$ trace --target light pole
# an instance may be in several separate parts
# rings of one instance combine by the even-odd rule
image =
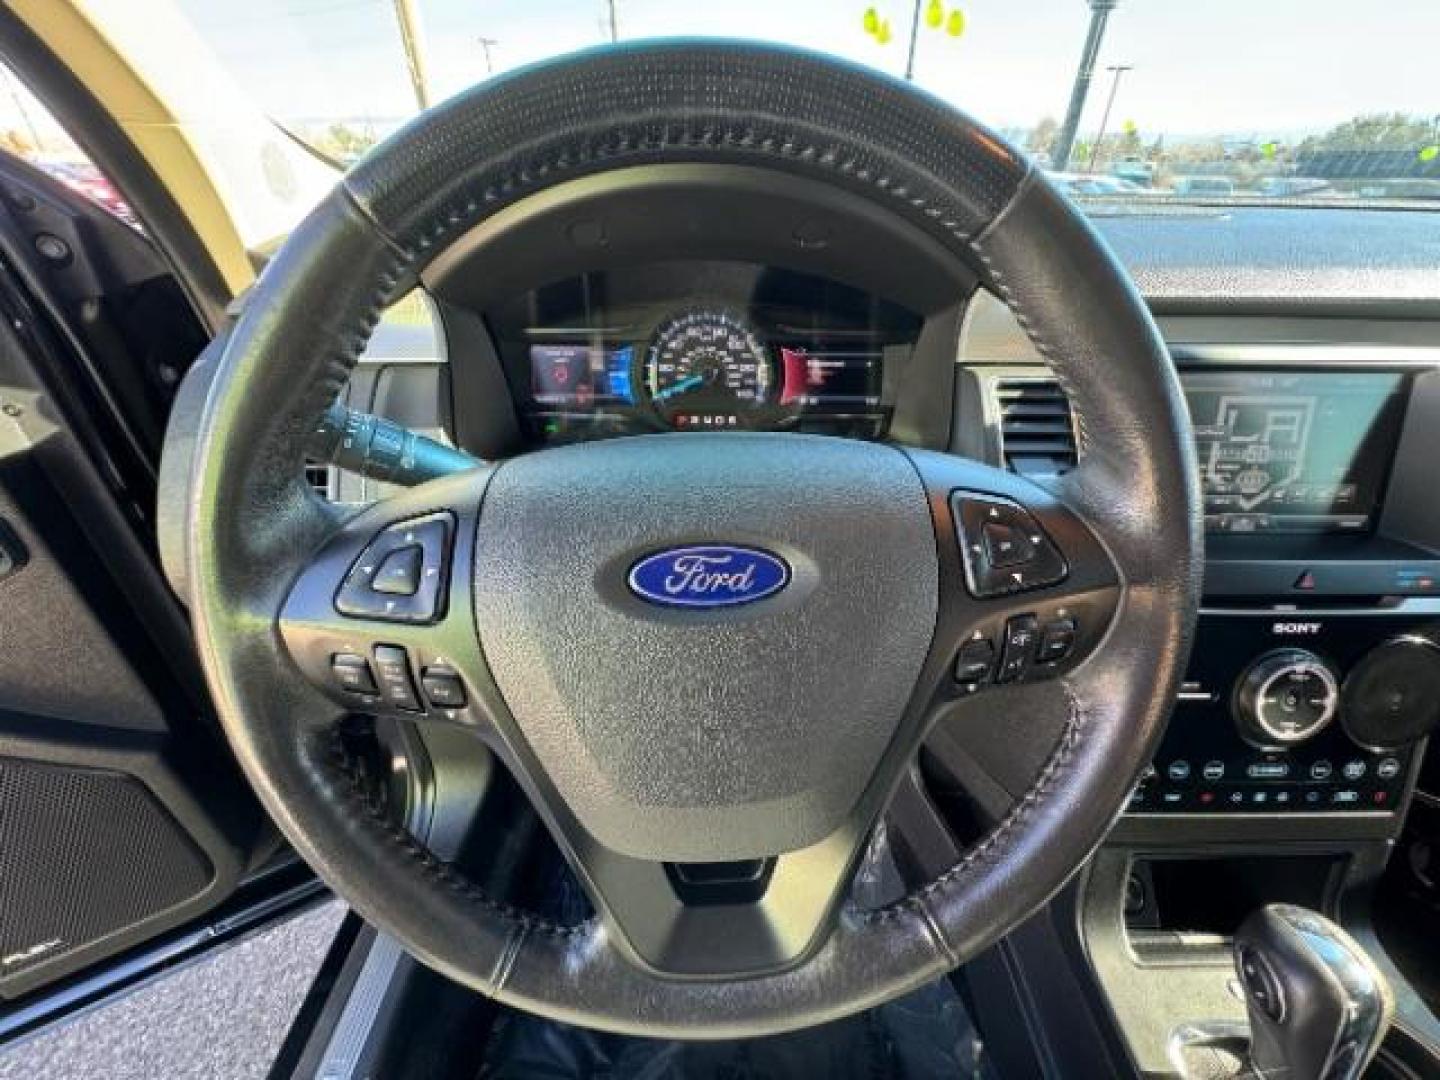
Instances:
[[[618,28],[616,6],[616,0],[607,0],[608,28],[611,43],[618,43]]]
[[[480,36],[477,40],[483,51],[487,75],[493,75],[493,71],[492,48],[500,43],[496,39],[484,36]]]
[[[908,49],[907,60],[904,76],[906,81],[913,81],[913,77],[919,26],[921,17],[921,6],[922,0],[914,0],[911,30]]]
[[[1110,12],[1117,6],[1119,0],[1088,0],[1091,11],[1091,20],[1066,115],[1053,143],[1051,155],[1051,168],[1063,172],[1068,165],[1101,44]]]
[[[1106,130],[1121,78],[1124,73],[1133,69],[1133,65],[1110,65],[1105,69],[1113,74],[1111,87],[1101,121],[1095,144],[1092,148],[1087,169],[1092,174],[1095,170],[1096,162]]]

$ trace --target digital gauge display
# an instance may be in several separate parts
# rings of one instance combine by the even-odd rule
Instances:
[[[676,315],[659,326],[649,346],[643,379],[650,403],[666,425],[680,430],[749,428],[754,417],[771,400],[775,379],[774,365],[758,335],[739,316],[725,311],[702,309]]]

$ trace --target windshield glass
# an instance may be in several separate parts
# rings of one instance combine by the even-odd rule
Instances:
[[[609,41],[680,35],[721,35],[764,39],[818,49],[906,78],[977,117],[1032,154],[1066,191],[1083,200],[1204,202],[1242,200],[1333,205],[1368,203],[1440,204],[1440,91],[1434,73],[1433,44],[1440,41],[1440,4],[1433,0],[1390,0],[1379,6],[1349,0],[1021,0],[729,0],[706,4],[656,0],[244,0],[163,0],[258,109],[327,157],[347,163],[420,109],[479,81],[538,60]]]

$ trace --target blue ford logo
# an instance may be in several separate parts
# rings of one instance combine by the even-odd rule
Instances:
[[[777,593],[789,583],[790,568],[781,558],[763,550],[735,546],[716,545],[673,548],[653,554],[637,562],[629,572],[629,588],[642,599],[664,606],[703,608],[733,606],[753,602]]]

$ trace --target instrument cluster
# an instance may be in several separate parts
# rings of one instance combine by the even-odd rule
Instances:
[[[736,263],[681,263],[592,273],[541,288],[488,315],[527,434],[535,443],[546,444],[658,431],[793,430],[871,438],[884,435],[898,376],[919,333],[920,319],[898,307],[847,286],[790,271]]]

